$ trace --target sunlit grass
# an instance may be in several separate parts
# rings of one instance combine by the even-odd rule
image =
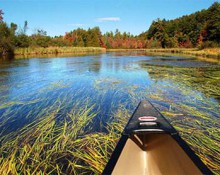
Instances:
[[[176,83],[177,86],[178,84],[180,89],[182,85],[190,87],[193,87],[193,89],[204,93],[208,97],[218,97],[220,94],[220,86],[218,85],[220,78],[220,71],[216,68],[190,68],[174,67],[176,68],[171,67],[159,66],[155,70],[155,66],[143,66],[146,67],[149,72],[150,77],[155,80],[160,79],[167,81],[172,81]],[[191,93],[191,91],[188,92]]]
[[[95,47],[45,47],[47,48],[39,47],[30,47],[26,48],[16,48],[14,52],[15,55],[20,55],[25,56],[32,55],[37,55],[58,54],[74,54],[78,55],[88,53],[105,53],[106,51],[106,49],[105,48]]]
[[[220,174],[220,136],[220,124],[219,119],[220,107],[218,102],[212,98],[220,99],[219,79],[220,75],[218,69],[214,67],[198,68],[175,67],[167,66],[156,66],[147,64],[141,66],[147,69],[149,75],[154,82],[154,87],[150,87],[147,89],[149,98],[154,101],[154,103],[172,124],[180,133],[183,138],[195,151],[206,165],[216,174]]]
[[[93,128],[92,122],[97,113],[92,112],[93,107],[86,107],[87,101],[84,107],[74,106],[72,111],[68,113],[66,117],[62,118],[57,117],[60,109],[59,107],[48,115],[42,117],[33,122],[16,132],[1,137],[0,162],[1,167],[0,172],[4,172],[3,174],[31,174],[94,174],[100,174],[103,170],[120,136],[120,135],[130,116],[130,112],[122,104],[113,115],[114,117],[110,119],[106,127],[107,132],[91,132]],[[161,111],[171,122],[181,134],[184,139],[188,142],[204,162],[218,175],[219,170],[220,141],[219,132],[216,128],[220,123],[208,113],[199,112],[200,105],[191,109],[195,105],[196,101],[178,101],[174,102],[167,98],[163,91],[159,91],[153,95],[158,96],[162,96],[158,101],[170,104],[170,108],[165,108],[156,103],[156,105]],[[213,105],[212,113],[218,112],[216,107]],[[202,100],[199,95],[196,100]],[[183,88],[181,88],[182,93],[185,93]],[[158,100],[150,96],[152,100]],[[146,98],[150,98],[147,94]],[[183,104],[188,103],[188,105]]]
[[[14,101],[3,104],[0,105],[0,109],[6,108],[16,105],[24,105],[31,104],[39,102],[39,100],[35,100],[33,101],[26,102],[18,101]]]
[[[76,112],[75,113],[74,109],[63,119],[57,118],[58,109],[49,115],[41,118],[26,126],[22,129],[14,133],[7,136],[1,137],[1,146],[0,171],[4,174],[17,174],[21,173],[28,174],[50,173],[54,172],[58,173],[67,173],[69,170],[65,167],[69,160],[71,162],[77,161],[76,157],[70,155],[70,152],[73,152],[74,149],[77,149],[76,145],[83,145],[82,141],[78,136],[82,135],[86,135],[90,130],[90,125],[92,120],[96,115],[95,113],[91,113],[92,107],[88,108],[86,107]],[[61,119],[61,122],[56,121]],[[79,144],[80,141],[82,144]]]
[[[206,48],[201,50],[196,48],[192,48],[188,49],[184,48],[167,48],[165,49],[146,49],[147,52],[153,52],[160,53],[158,52],[167,53],[173,53],[184,54],[198,56],[204,57],[208,57],[213,58],[220,59],[220,48]]]
[[[122,130],[128,118],[128,115],[125,109],[119,109],[112,120],[107,127],[107,133],[90,133],[92,129],[92,120],[97,114],[92,112],[92,107],[78,108],[76,105],[71,112],[60,122],[56,122],[61,119],[57,118],[58,109],[49,115],[40,118],[26,126],[22,129],[14,133],[1,137],[0,144],[1,142],[0,155],[0,171],[2,175],[11,174],[69,174],[92,174],[90,173],[100,174],[103,170],[114,148]],[[79,112],[75,112],[76,109]]]

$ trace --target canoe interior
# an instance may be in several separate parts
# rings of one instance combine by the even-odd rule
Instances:
[[[133,136],[139,139],[134,142],[132,139],[128,138],[124,147],[116,164],[112,173],[114,175],[124,175],[122,174],[131,175],[137,174],[140,175],[182,175],[198,175],[202,174],[201,172],[175,140],[173,139],[171,135],[163,133],[163,134],[159,133],[155,134],[156,133],[151,133],[146,135],[144,141],[145,143],[140,144],[145,145],[146,151],[144,151],[135,142],[139,141],[141,142],[144,140],[138,138],[139,136],[135,135]]]

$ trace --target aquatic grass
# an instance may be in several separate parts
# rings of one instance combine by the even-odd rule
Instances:
[[[113,114],[114,117],[107,127],[108,129],[108,133],[100,133],[86,134],[82,132],[73,131],[74,127],[75,118],[73,114],[69,113],[67,119],[60,124],[54,128],[49,125],[45,125],[43,130],[47,130],[49,135],[45,135],[41,133],[42,131],[41,125],[45,124],[46,119],[41,122],[37,121],[34,125],[32,124],[23,129],[20,135],[23,136],[31,134],[38,135],[37,138],[41,138],[35,142],[39,144],[27,143],[29,139],[33,143],[32,137],[24,140],[25,146],[20,150],[14,149],[15,153],[20,152],[21,156],[19,159],[19,164],[12,161],[18,159],[15,155],[14,151],[8,159],[2,157],[2,160],[9,162],[11,171],[6,172],[20,173],[16,170],[21,167],[25,174],[52,173],[58,173],[63,174],[67,173],[82,174],[89,174],[93,173],[100,174],[102,171],[117,141],[120,137],[120,133],[124,127],[130,114],[127,109],[121,106],[117,112]],[[209,142],[214,142],[211,140],[205,141],[206,137],[201,137],[204,135],[206,124],[198,132],[203,134],[201,135],[193,134],[194,137],[189,137],[195,130],[197,122],[201,125],[203,123],[199,120],[189,119],[183,120],[175,120],[171,123],[182,133],[182,137],[194,148],[205,163],[211,167],[214,172],[218,172],[218,156],[214,156],[217,161],[214,163],[210,157],[212,155],[219,155],[219,153],[214,151],[218,149],[218,144],[214,145],[216,149],[210,149],[210,145]],[[53,126],[55,125],[54,120],[57,113],[59,112],[60,108],[58,108],[53,114],[51,118],[48,122]],[[171,111],[182,105],[176,104],[169,100],[167,102],[173,106],[167,110]],[[31,126],[37,130],[31,130],[25,135],[27,129],[28,131]],[[26,162],[35,162],[27,166],[23,167]],[[70,128],[68,130],[68,121],[72,123]],[[81,111],[85,111],[85,113],[89,114],[89,112],[82,108]],[[6,147],[9,147],[14,144],[9,143]],[[176,121],[182,121],[182,125],[181,125]],[[204,142],[199,141],[201,138],[205,140]],[[157,92],[164,94],[162,90]],[[168,99],[165,95],[163,100]],[[186,108],[179,108],[180,111]],[[180,90],[185,90],[182,86]],[[79,137],[69,137],[77,135]],[[51,148],[51,143],[55,145]],[[199,152],[195,148],[200,148]],[[2,165],[7,168],[7,164]],[[15,170],[15,164],[18,165]],[[190,109],[189,113],[193,113]],[[183,114],[187,114],[186,110]],[[85,126],[85,123],[81,125]],[[82,130],[85,130],[84,126]],[[213,132],[213,130],[209,132]]]
[[[180,122],[182,123],[173,122],[174,125],[184,139],[195,151],[202,160],[215,174],[219,174],[219,166],[220,162],[219,158],[220,150],[219,142],[220,140],[219,136],[220,130],[215,128],[210,128],[206,130],[202,129],[198,129],[198,127],[194,124],[190,127],[186,127],[184,123],[184,121]]]
[[[107,129],[108,133],[96,133],[88,135],[87,135],[80,141],[83,141],[81,142],[78,142],[79,146],[84,148],[83,151],[81,149],[75,150],[77,152],[72,152],[72,155],[84,161],[87,165],[82,169],[89,170],[96,174],[101,174],[116,145],[116,144],[120,137],[124,127],[127,122],[129,118],[128,109],[127,111],[124,107],[120,107],[117,111],[113,116],[114,116],[108,124]],[[82,146],[82,142],[85,143]]]
[[[214,174],[220,174],[220,161],[219,157],[220,153],[220,136],[219,108],[219,104],[214,98],[219,99],[220,91],[218,83],[220,75],[218,72],[218,68],[213,67],[199,68],[173,67],[164,66],[144,65],[153,81],[155,81],[154,86],[147,89],[148,92],[147,97],[151,99],[155,105],[181,134],[182,138],[192,147],[206,165],[212,170]]]
[[[180,86],[180,85],[192,87],[196,90],[202,92],[208,97],[219,97],[220,91],[219,80],[220,74],[219,69],[218,67],[210,68],[192,68],[178,67],[172,68],[174,67],[157,66],[157,69],[155,69],[155,66],[147,65],[143,65],[143,67],[147,68],[148,71],[151,78],[155,80],[159,79],[165,81],[171,81],[175,82],[176,85]]]
[[[39,102],[39,100],[35,100],[27,102],[17,101],[11,101],[7,103],[3,104],[0,105],[0,109],[11,107],[15,105],[22,105],[33,104]]]
[[[213,116],[207,115],[205,118],[199,115],[200,114],[196,111],[199,109],[187,111],[189,110],[188,109],[186,105],[185,108],[180,108],[174,112],[173,110],[170,114],[170,112],[162,112],[171,122],[174,127],[179,131],[182,137],[195,151],[202,160],[215,174],[219,174],[220,172],[219,166],[220,162],[219,156],[220,154],[220,144],[219,146],[220,140],[220,129],[219,131],[220,124],[217,118],[216,120]],[[178,106],[173,105],[176,107],[174,108],[178,108],[179,104],[178,105]],[[179,111],[184,111],[180,114]]]
[[[84,138],[78,144],[80,143],[80,147],[82,147],[82,149],[75,149],[74,152],[71,152],[72,156],[76,157],[80,160],[83,161],[85,165],[84,164],[84,169],[90,170],[90,172],[92,172],[96,174],[101,174],[102,171],[107,162],[110,155],[109,156],[109,152],[113,150],[115,146],[116,145],[110,145],[116,142],[115,139],[108,135],[106,134],[100,133],[98,134],[94,134],[88,135]],[[84,143],[83,148],[81,143]],[[80,165],[82,163],[79,161]],[[81,167],[82,169],[82,164]]]
[[[106,133],[100,132],[91,133],[92,127],[92,119],[98,114],[93,112],[92,113],[94,106],[87,105],[88,101],[84,101],[85,107],[79,107],[80,103],[75,105],[65,118],[59,118],[57,114],[58,114],[62,106],[57,106],[56,102],[57,109],[45,116],[38,118],[33,122],[20,129],[20,130],[1,137],[0,158],[0,172],[4,172],[3,175],[12,173],[13,174],[67,174],[71,173],[76,174],[92,174],[90,173],[100,174],[103,170],[112,152],[129,117],[129,111],[123,106],[119,107],[116,113],[113,114],[113,117],[106,127],[107,131]]]
[[[49,83],[51,84],[46,87],[40,89],[39,92],[42,93],[49,92],[53,90],[61,89],[68,88],[71,86],[64,82],[59,82],[61,81],[57,82]]]
[[[116,89],[121,82],[122,84],[122,80],[116,78],[106,77],[104,78],[96,79],[94,82],[94,88],[100,91],[103,91],[101,90],[105,91],[105,90],[110,88],[112,89]]]
[[[85,108],[77,112],[72,111],[68,115],[67,119],[63,121],[63,124],[56,124],[57,117],[56,115],[59,109],[53,113],[48,116],[45,116],[26,126],[18,132],[5,137],[1,142],[1,147],[0,152],[4,153],[0,163],[1,165],[0,172],[4,172],[6,174],[10,173],[15,174],[21,172],[26,172],[32,174],[32,172],[40,173],[46,173],[50,171],[61,171],[63,167],[62,163],[54,163],[57,161],[65,161],[64,157],[69,155],[65,152],[67,152],[67,146],[71,150],[74,146],[75,142],[79,142],[78,136],[82,134],[83,136],[87,132],[89,132],[87,127],[91,121],[91,119],[97,114],[91,113],[92,107],[88,108]],[[38,167],[36,170],[36,165]],[[42,161],[44,162],[42,165]]]

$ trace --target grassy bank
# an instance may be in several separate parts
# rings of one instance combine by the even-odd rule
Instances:
[[[196,48],[192,48],[188,49],[184,48],[180,48],[152,49],[107,49],[99,47],[50,47],[46,48],[40,47],[30,47],[28,48],[16,48],[14,52],[15,56],[23,56],[42,55],[47,55],[66,54],[70,54],[79,55],[89,53],[105,53],[106,51],[111,52],[119,52],[138,51],[143,51],[157,53],[166,53],[179,54],[183,54],[197,56],[220,59],[220,48],[209,48],[200,50]]]
[[[182,54],[194,56],[206,57],[211,58],[220,59],[220,48],[208,48],[200,50],[196,48],[169,48],[161,49],[163,48],[159,48],[157,49],[107,49],[107,52],[120,52],[137,51],[145,51],[149,53],[167,53],[178,54]]]
[[[107,49],[107,52],[119,52],[132,51],[144,51],[147,49]]]
[[[20,55],[24,56],[31,55],[38,55],[55,54],[76,54],[93,53],[105,53],[106,51],[106,49],[105,48],[97,47],[49,47],[45,48],[41,47],[30,47],[28,48],[16,48],[14,52],[15,55]]]
[[[146,49],[147,52],[166,53],[183,54],[197,56],[212,58],[215,58],[220,59],[220,48],[208,48],[200,50],[196,48],[192,48],[188,49],[184,48],[172,48],[168,49]]]

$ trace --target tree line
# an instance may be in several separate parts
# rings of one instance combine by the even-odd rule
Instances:
[[[151,26],[147,32],[147,39],[152,40],[159,41],[162,48],[171,47],[212,47],[219,46],[220,42],[220,3],[216,2],[206,10],[204,10],[172,20],[158,19],[152,22]]]
[[[41,29],[37,29],[32,35],[27,35],[26,33],[28,29],[28,22],[25,20],[23,27],[19,29],[16,23],[11,23],[9,26],[3,19],[4,14],[2,10],[0,10],[0,54],[13,53],[14,48],[35,47],[44,47],[55,46],[62,47],[66,46],[83,47],[102,47],[114,49],[128,49],[151,48],[161,48],[181,47],[185,48],[192,47],[198,47],[202,48],[207,47],[215,47],[220,45],[220,3],[216,2],[207,9],[197,12],[190,15],[186,15],[173,20],[159,19],[154,20],[147,31],[135,36],[127,32],[121,32],[117,29],[114,33],[113,31],[102,34],[99,27],[90,28],[87,30],[79,28],[69,32],[66,32],[64,36],[54,36],[56,37],[47,36],[47,32]]]

